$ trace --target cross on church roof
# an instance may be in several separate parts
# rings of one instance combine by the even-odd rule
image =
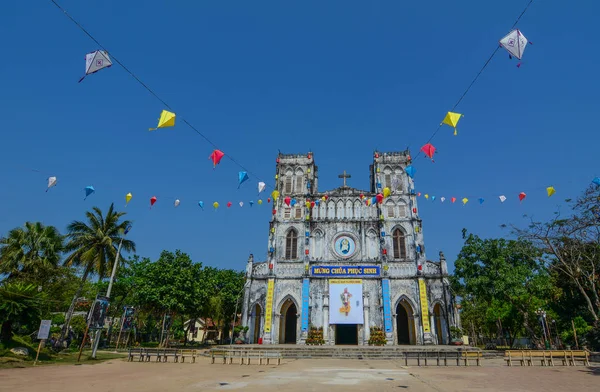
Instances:
[[[351,175],[346,173],[345,169],[343,173],[343,174],[338,175],[338,178],[342,178],[343,180],[343,187],[346,187],[346,180],[347,178],[351,178]]]

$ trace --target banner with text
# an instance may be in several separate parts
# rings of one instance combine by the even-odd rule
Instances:
[[[274,279],[269,279],[268,282],[266,301],[265,308],[265,318],[264,333],[271,332],[272,313],[273,309],[274,282]]]
[[[363,310],[362,279],[329,279],[329,286],[330,310],[329,324],[364,324]]]
[[[380,266],[311,266],[311,275],[314,277],[376,277],[380,276]]]
[[[421,310],[423,329],[424,333],[430,333],[430,326],[428,310],[428,301],[426,289],[426,285],[424,279],[419,279],[419,290],[420,298]]]

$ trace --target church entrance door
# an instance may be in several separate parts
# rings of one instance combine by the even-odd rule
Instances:
[[[254,332],[253,343],[258,343],[260,336],[261,316],[262,316],[260,307],[257,303],[255,306],[254,319]]]
[[[335,345],[358,345],[358,324],[336,324],[335,331]]]
[[[412,309],[410,305],[405,301],[400,301],[397,306],[396,313],[397,342],[400,345],[406,345],[415,344],[415,340],[414,319]]]
[[[440,345],[444,344],[443,343],[443,338],[444,332],[442,328],[442,315],[441,308],[439,304],[434,305],[434,310],[435,330],[437,338],[437,343]]]
[[[281,345],[282,344],[296,344],[297,337],[296,333],[297,329],[297,323],[298,319],[296,306],[291,299],[286,300],[281,309],[280,337],[279,341]]]

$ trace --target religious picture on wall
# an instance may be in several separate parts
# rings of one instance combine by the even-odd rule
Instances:
[[[340,295],[342,303],[342,307],[340,308],[340,312],[345,314],[345,316],[348,316],[350,312],[351,308],[350,299],[352,296],[352,294],[348,292],[348,287],[344,288],[344,292]]]
[[[331,311],[329,315],[330,320],[330,324],[364,324],[362,297],[362,279],[329,279],[329,291]]]
[[[351,257],[354,253],[356,249],[356,245],[354,239],[347,235],[342,235],[337,237],[334,243],[334,249],[337,255],[341,256],[343,258],[347,258]]]

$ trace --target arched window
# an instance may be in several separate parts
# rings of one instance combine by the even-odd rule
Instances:
[[[399,229],[395,229],[393,233],[393,255],[394,259],[406,259],[406,246],[404,233]]]
[[[303,172],[301,169],[297,169],[295,173],[295,193],[300,194],[304,194],[304,185]]]
[[[286,242],[285,259],[290,260],[297,259],[298,235],[295,229],[291,229],[286,236]]]

